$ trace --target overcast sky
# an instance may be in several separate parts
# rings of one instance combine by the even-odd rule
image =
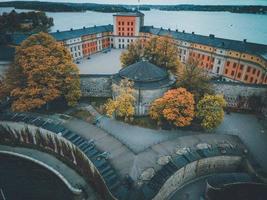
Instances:
[[[220,5],[224,4],[225,5],[267,5],[267,0],[140,0],[141,4],[199,4]],[[41,1],[45,1],[62,2],[66,2],[81,3],[85,2],[90,3],[102,3],[121,4],[137,4],[139,0],[38,0]],[[0,2],[3,1],[9,1],[7,0],[0,0]],[[30,1],[28,0],[23,0],[26,1]]]

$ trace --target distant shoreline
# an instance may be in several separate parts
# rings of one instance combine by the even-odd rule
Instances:
[[[28,9],[49,12],[79,12],[92,11],[108,13],[123,12],[130,12],[135,9],[137,9],[137,5],[126,5],[118,4],[120,5],[110,4],[83,3],[73,3],[55,2],[21,1],[11,1],[9,2],[0,2],[0,7],[13,7],[16,9]],[[244,13],[249,14],[267,14],[267,6],[249,5],[202,5],[184,4],[179,5],[140,5],[139,7],[140,11],[148,11],[152,9],[155,9],[163,11],[198,11],[219,12]]]

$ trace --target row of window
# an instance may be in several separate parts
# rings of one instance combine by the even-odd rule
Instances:
[[[129,42],[133,42],[133,39],[126,39],[128,40],[124,39],[118,39],[119,42],[125,42],[125,41],[129,43]]]
[[[124,27],[120,28],[122,27],[118,27],[119,32],[120,31],[124,31],[125,30]],[[129,28],[128,26],[127,31],[133,31],[133,28]]]
[[[124,32],[119,32],[118,35],[121,36],[134,36],[134,33],[133,32],[129,33],[129,31],[126,35]]]
[[[214,62],[214,57],[212,57],[212,59],[210,56],[206,56],[202,54],[202,55],[198,53],[190,53],[190,56],[196,57],[203,60],[206,58],[207,58],[207,61],[210,61],[211,58],[211,61],[212,62]]]
[[[134,22],[127,22],[127,23],[123,21],[119,21],[118,24],[119,25],[123,25],[127,24],[129,27],[130,25],[133,26],[134,24]]]
[[[76,58],[77,57],[81,57],[81,52],[74,52],[76,53],[72,54],[71,53],[72,57]]]
[[[255,75],[257,71],[257,76],[261,75],[260,74],[260,70],[258,70],[252,67],[248,66],[246,72],[249,73],[252,71],[252,74]],[[242,64],[240,64],[239,69],[240,70],[242,71],[244,67],[244,65]],[[234,62],[232,65],[234,69],[236,68],[238,64]],[[226,64],[227,67],[230,66],[230,61],[227,61],[227,66]]]
[[[70,50],[71,52],[79,50],[78,51],[80,50],[80,46],[73,46],[75,47],[70,47]]]

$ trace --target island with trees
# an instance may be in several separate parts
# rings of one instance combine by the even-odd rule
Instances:
[[[105,12],[109,13],[120,12],[129,12],[130,10],[121,5],[102,4],[88,3],[73,3],[53,2],[49,2],[29,1],[12,1],[8,2],[0,2],[0,7],[13,7],[17,9],[28,9],[41,11],[52,12],[77,12],[90,11]]]
[[[48,18],[44,12],[37,12],[33,11],[29,12],[24,12],[18,13],[14,10],[13,10],[9,13],[5,13],[5,12],[1,15],[0,16],[0,27],[1,33],[5,33],[26,32],[31,32],[33,33],[42,31],[44,32],[48,32],[50,27],[53,26],[53,18],[49,17]]]

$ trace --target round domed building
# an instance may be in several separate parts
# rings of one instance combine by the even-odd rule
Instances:
[[[127,79],[133,82],[134,86],[134,93],[136,100],[135,111],[135,115],[140,116],[148,114],[149,107],[152,102],[156,99],[161,97],[164,93],[172,87],[175,82],[175,78],[170,72],[147,61],[141,61],[123,68],[116,74],[112,78],[113,84],[119,85],[120,81],[124,79]],[[113,98],[116,95],[113,91]]]

